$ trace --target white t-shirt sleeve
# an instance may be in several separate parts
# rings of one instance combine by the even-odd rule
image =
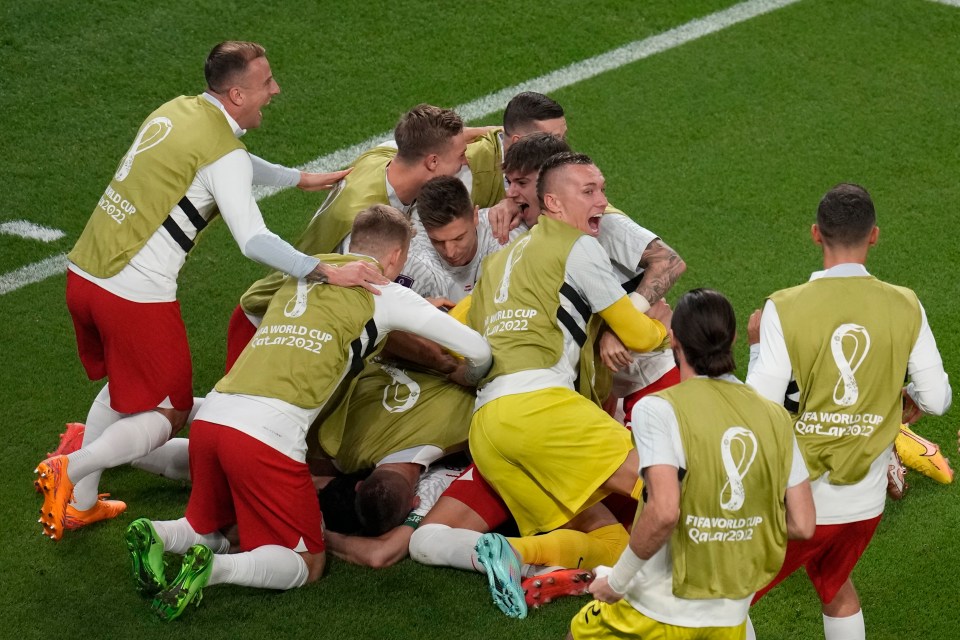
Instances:
[[[943,415],[952,405],[952,390],[934,337],[928,323],[925,311],[921,304],[922,323],[919,334],[908,360],[908,370],[911,380],[907,387],[907,392],[921,410],[928,414]]]
[[[641,226],[625,215],[615,214],[605,214],[601,219],[600,225],[599,242],[620,273],[629,279],[635,276],[640,270],[639,264],[643,253],[651,242],[657,239],[657,235]]]
[[[298,251],[267,228],[252,193],[252,165],[249,154],[244,149],[236,149],[202,169],[196,174],[213,197],[226,224],[242,253],[247,257],[299,278],[305,276],[315,268],[319,260]]]
[[[788,480],[788,488],[798,485],[809,478],[809,473],[796,439],[795,435],[791,430],[792,452],[792,461],[791,468]]]
[[[399,330],[411,332],[431,340],[464,357],[471,369],[471,373],[478,379],[488,370],[492,362],[492,355],[489,345],[481,335],[438,309],[411,290],[395,283],[381,287],[381,295],[374,297],[378,312],[383,311],[383,318],[377,318],[378,329],[382,332]]]
[[[584,235],[575,242],[570,251],[566,266],[565,280],[586,300],[594,313],[602,311],[626,295],[617,277],[613,271],[608,257],[598,241],[590,236]]]
[[[646,396],[635,404],[631,415],[632,433],[639,456],[640,469],[656,465],[667,465],[679,468],[685,468],[686,463],[679,432],[679,425],[672,407],[666,400],[655,396]]]
[[[771,300],[766,300],[761,319],[759,351],[755,359],[752,352],[746,381],[764,397],[778,404],[783,404],[786,391],[792,376],[792,367],[786,345],[782,327],[775,305]]]
[[[251,153],[249,155],[252,166],[252,184],[258,185],[280,187],[289,187],[296,186],[300,180],[300,171],[296,169],[286,167],[282,165],[271,163]]]

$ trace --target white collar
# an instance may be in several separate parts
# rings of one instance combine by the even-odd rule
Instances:
[[[241,128],[238,124],[226,110],[221,101],[216,97],[208,92],[203,92],[202,97],[215,106],[222,112],[235,135],[238,138],[242,136],[246,133],[246,130]]]

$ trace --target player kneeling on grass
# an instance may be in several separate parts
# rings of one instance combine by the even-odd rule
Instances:
[[[682,379],[681,384],[642,399],[633,407],[633,434],[646,483],[644,503],[631,533],[630,542],[613,569],[595,580],[589,590],[597,599],[584,607],[572,620],[570,638],[676,637],[729,639],[744,637],[747,614],[753,594],[777,574],[785,554],[787,538],[810,538],[815,530],[815,515],[807,471],[793,434],[787,412],[735,378],[732,348],[737,327],[732,306],[720,293],[699,288],[684,295],[678,303],[671,322],[671,341]]]
[[[321,514],[306,459],[306,431],[330,398],[353,379],[392,329],[417,332],[466,358],[464,377],[476,382],[491,365],[490,349],[483,338],[401,285],[390,283],[378,297],[361,288],[328,287],[288,277],[270,303],[259,329],[228,374],[208,396],[190,431],[190,468],[194,483],[184,519],[156,523],[142,518],[130,524],[126,537],[138,590],[153,598],[153,609],[165,621],[177,618],[191,601],[199,602],[203,586],[222,583],[278,589],[295,588],[321,577],[326,561]],[[394,279],[403,265],[413,231],[408,219],[394,208],[377,204],[358,215],[353,225],[349,255],[322,257],[340,265],[363,259],[381,270],[388,279]],[[167,583],[162,555],[167,551],[185,555],[174,582]],[[226,556],[231,545],[221,531],[236,523],[241,553]]]

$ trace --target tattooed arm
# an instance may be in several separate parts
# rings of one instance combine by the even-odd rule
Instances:
[[[686,264],[675,251],[659,239],[655,239],[647,245],[640,259],[639,267],[643,268],[644,272],[636,291],[651,304],[662,298],[667,291],[673,286],[686,269]]]

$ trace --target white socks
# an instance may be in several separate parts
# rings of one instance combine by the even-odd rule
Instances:
[[[823,621],[825,640],[865,640],[866,636],[865,631],[865,624],[862,609],[854,615],[842,618],[834,618],[823,614]]]
[[[748,614],[746,621],[746,640],[756,640],[756,636],[754,628],[752,622]]]
[[[306,563],[299,553],[285,547],[274,545],[266,545],[248,552],[215,556],[211,574],[207,584],[211,585],[223,583],[280,590],[286,590],[306,585],[309,572]]]
[[[486,569],[477,559],[475,547],[482,533],[466,529],[452,528],[446,524],[432,523],[416,528],[409,543],[409,553],[411,558],[420,563],[433,566],[444,566],[486,574]],[[546,567],[539,565],[521,564],[522,577],[530,577],[554,570],[560,567]]]
[[[173,438],[145,456],[131,462],[131,466],[149,473],[174,480],[189,481],[190,477],[188,449],[188,438]],[[185,425],[190,425],[201,407],[204,399],[200,397],[194,397],[193,407],[186,421]]]
[[[411,558],[420,563],[435,566],[447,566],[470,571],[485,573],[485,568],[476,560],[475,546],[482,533],[465,529],[455,529],[443,524],[428,524],[419,526],[410,538],[409,551]]]
[[[157,534],[163,542],[165,551],[183,555],[193,545],[202,544],[211,548],[215,554],[211,575],[207,584],[212,585],[224,583],[281,590],[291,589],[306,584],[309,572],[306,562],[296,551],[276,545],[267,545],[248,552],[229,554],[230,544],[226,537],[218,532],[203,535],[196,533],[185,517],[175,521],[156,521],[152,523]]]
[[[185,517],[178,520],[170,521],[151,521],[157,534],[164,544],[164,550],[181,555],[185,554],[190,547],[196,544],[202,544],[209,547],[215,554],[227,554],[230,549],[230,543],[227,538],[218,532],[201,535],[196,532]]]
[[[175,480],[190,481],[188,447],[188,438],[174,437],[145,456],[131,462],[131,466],[149,473]]]

